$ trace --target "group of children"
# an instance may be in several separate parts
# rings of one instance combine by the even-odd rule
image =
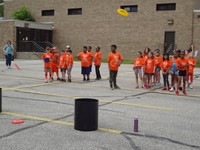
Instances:
[[[72,50],[71,50],[69,45],[67,45],[65,51],[61,51],[60,54],[55,47],[52,48],[48,47],[46,48],[46,52],[43,54],[42,59],[44,62],[45,82],[46,84],[49,80],[51,83],[54,79],[54,73],[56,73],[57,79],[63,82],[66,82],[66,71],[68,76],[67,82],[71,82],[71,73],[74,62],[72,54]],[[81,62],[81,73],[83,76],[83,81],[89,81],[90,79],[90,74],[92,71],[92,65],[94,60],[94,62],[96,74],[96,80],[100,80],[101,78],[100,69],[102,58],[101,52],[100,51],[100,47],[98,47],[97,46],[95,55],[92,51],[91,52],[92,48],[91,46],[83,46],[83,51],[78,54],[77,57]],[[60,79],[59,74],[59,68],[62,75],[62,76]]]
[[[187,95],[186,90],[186,85],[192,89],[193,87],[193,82],[194,68],[196,64],[196,61],[193,55],[194,50],[191,48],[185,51],[186,50],[175,50],[173,51],[173,55],[171,58],[168,53],[164,53],[162,57],[160,54],[160,50],[159,49],[155,49],[153,53],[147,46],[147,48],[145,48],[143,55],[140,51],[137,53],[137,57],[134,60],[134,64],[133,69],[135,73],[136,81],[136,88],[139,88],[138,78],[140,77],[142,88],[150,88],[156,84],[160,85],[161,84],[160,79],[160,72],[162,72],[164,85],[163,90],[168,90],[172,92],[175,91],[176,95],[179,95],[179,90],[183,90],[183,94]],[[171,76],[171,86],[170,88],[169,79],[169,73]]]
[[[170,57],[168,53],[164,53],[162,57],[160,54],[160,49],[155,49],[153,53],[150,48],[146,47],[143,53],[138,50],[137,56],[134,60],[134,64],[133,69],[135,73],[136,81],[136,88],[139,88],[139,77],[141,81],[142,88],[150,88],[155,85],[161,85],[161,81],[160,72],[162,72],[163,80],[164,85],[163,90],[175,91],[176,95],[179,95],[179,90],[183,90],[183,94],[187,95],[186,90],[186,85],[192,89],[193,87],[193,81],[194,69],[196,62],[193,53],[194,52],[193,47],[187,50],[173,50],[173,56]],[[70,46],[66,46],[66,50],[59,53],[55,47],[51,48],[47,47],[45,52],[42,57],[44,62],[45,82],[51,81],[52,83],[53,79],[54,73],[56,73],[57,79],[61,81],[66,82],[66,71],[68,75],[67,81],[71,83],[71,73],[73,65],[73,59],[72,52]],[[102,61],[102,55],[100,51],[100,47],[96,47],[96,51],[95,55],[92,51],[92,47],[83,46],[83,51],[77,54],[77,58],[81,61],[81,73],[83,76],[83,81],[90,81],[90,74],[92,71],[92,65],[94,61],[96,76],[96,80],[101,80],[100,68]],[[119,88],[116,82],[117,75],[119,66],[120,66],[123,60],[122,55],[118,52],[116,52],[117,46],[115,45],[111,45],[111,51],[108,55],[108,65],[110,76],[109,81],[111,89],[117,89]],[[60,79],[59,75],[59,68],[63,76]],[[169,80],[169,75],[171,75],[171,85],[170,87]],[[49,73],[49,78],[47,77]]]
[[[45,81],[46,84],[49,80],[51,83],[54,79],[54,73],[56,74],[57,80],[64,82],[66,82],[66,73],[67,71],[68,78],[68,82],[71,82],[71,73],[74,61],[73,58],[72,54],[72,50],[70,48],[67,44],[65,52],[64,50],[60,52],[55,48],[57,47],[49,48],[51,47],[46,47],[46,52],[43,54],[42,59],[44,62]],[[62,76],[60,79],[59,75],[59,69],[60,69]]]

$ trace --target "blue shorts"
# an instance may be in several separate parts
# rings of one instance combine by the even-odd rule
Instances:
[[[170,72],[171,74],[175,74],[178,75],[179,73],[178,69],[177,68],[176,62],[173,62],[172,65],[171,69],[170,67]]]
[[[86,73],[86,75],[89,74],[90,74],[89,69],[89,67],[81,67],[81,74],[85,75]]]
[[[72,70],[73,66],[72,66],[68,68],[67,73],[70,74]]]
[[[93,65],[89,66],[89,72],[92,72],[92,66]]]

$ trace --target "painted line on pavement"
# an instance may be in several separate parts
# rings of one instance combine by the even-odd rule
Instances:
[[[99,100],[99,102],[110,103],[112,104],[123,105],[137,107],[146,108],[153,109],[166,110],[171,111],[175,110],[175,108],[163,107],[158,106],[154,106],[139,104],[130,103],[122,102],[115,102],[111,100]],[[16,89],[15,91],[27,93],[36,94],[51,96],[62,97],[75,99],[80,98],[82,97],[80,97],[71,96],[56,94],[47,93],[43,92],[39,92],[27,90]]]
[[[56,120],[51,119],[47,118],[32,116],[21,114],[14,113],[10,112],[4,112],[0,113],[1,114],[8,115],[16,117],[22,117],[21,119],[25,118],[28,119],[43,121],[54,123],[63,125],[72,126],[75,124],[72,122],[68,122]],[[122,132],[122,131],[110,129],[104,128],[98,128],[98,130],[105,132],[117,134],[121,134]]]

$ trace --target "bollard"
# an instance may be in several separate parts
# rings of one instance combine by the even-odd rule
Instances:
[[[134,132],[138,132],[138,117],[135,117],[134,120]]]
[[[75,130],[86,131],[93,131],[98,129],[98,100],[94,99],[82,98],[75,100],[75,109],[74,128]]]
[[[0,114],[2,111],[2,88],[0,88]]]

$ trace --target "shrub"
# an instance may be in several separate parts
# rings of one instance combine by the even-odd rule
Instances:
[[[27,9],[29,8],[24,7],[20,8],[18,11],[14,11],[13,14],[14,19],[22,20],[27,21],[33,21],[34,23],[35,20],[32,16],[29,10]]]

